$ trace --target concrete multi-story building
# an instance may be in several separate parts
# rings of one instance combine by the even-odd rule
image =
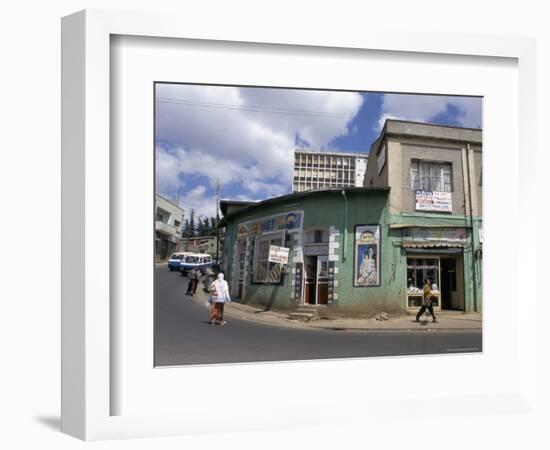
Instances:
[[[369,166],[365,178],[364,187],[391,186],[387,210],[387,222],[393,235],[401,239],[401,254],[407,265],[407,307],[417,307],[422,301],[415,289],[421,289],[424,278],[429,278],[439,287],[438,308],[462,310],[480,310],[482,303],[481,277],[482,235],[482,130],[393,120],[387,120],[379,137],[371,146]]]
[[[326,152],[299,150],[295,150],[293,180],[293,192],[300,192],[318,189],[337,187],[362,187],[364,183],[364,177],[366,172],[368,156],[362,153]]]
[[[184,210],[177,205],[157,194],[155,194],[155,251],[157,260],[165,260],[172,253],[177,250],[181,239],[181,232],[183,220]]]

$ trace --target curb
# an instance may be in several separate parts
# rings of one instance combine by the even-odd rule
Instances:
[[[288,319],[282,319],[275,321],[252,316],[247,314],[241,314],[226,310],[226,314],[231,317],[244,320],[263,323],[276,326],[283,326],[295,328],[332,331],[345,331],[378,332],[459,332],[481,332],[483,328],[463,327],[433,327],[418,325],[418,327],[380,328],[373,327],[369,328],[350,326],[325,326],[310,324],[309,322],[303,323],[296,321],[292,321]]]
[[[275,326],[315,330],[338,331],[371,332],[459,332],[482,332],[482,327],[477,328],[469,327],[452,327],[438,328],[418,325],[418,328],[409,327],[389,328],[366,328],[350,326],[351,327],[327,326],[323,326],[310,324],[283,318],[275,320],[264,319],[260,317],[255,317],[251,314],[240,314],[239,311],[231,311],[226,309],[224,313],[233,318]],[[206,300],[205,293],[201,291],[200,295],[191,297],[198,303],[203,305]]]
[[[322,329],[333,331],[351,331],[374,332],[459,332],[480,332],[483,330],[480,328],[448,328],[450,327],[442,328],[428,328],[424,327],[420,328],[369,328],[347,327],[325,327],[310,325],[306,325],[305,328],[309,328]]]

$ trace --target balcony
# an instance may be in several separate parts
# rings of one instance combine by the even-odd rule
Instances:
[[[169,235],[174,236],[178,234],[178,229],[174,226],[158,220],[155,223],[155,230],[160,233]]]

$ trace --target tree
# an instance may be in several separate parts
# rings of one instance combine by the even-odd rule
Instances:
[[[202,216],[199,216],[197,220],[197,233],[199,237],[205,236],[207,231],[205,226],[205,222]]]
[[[203,228],[204,236],[210,236],[212,231],[212,230],[209,218],[208,216],[205,216],[203,222]]]
[[[190,224],[189,223],[189,219],[185,219],[182,229],[182,236],[183,238],[187,238],[191,236],[190,233],[189,228]]]

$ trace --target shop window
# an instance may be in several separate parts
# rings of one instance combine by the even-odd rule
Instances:
[[[452,163],[446,163],[436,162],[417,160],[412,160],[410,170],[410,187],[414,190],[427,190],[443,192],[452,192]]]
[[[410,308],[415,308],[423,305],[423,288],[425,279],[429,277],[432,290],[432,303],[434,307],[438,307],[440,303],[440,297],[438,293],[440,282],[439,278],[440,270],[440,258],[407,258],[407,306]]]
[[[259,283],[279,283],[281,280],[281,273],[279,264],[273,263],[268,261],[269,253],[269,249],[271,245],[282,246],[284,245],[284,231],[282,232],[261,236],[256,239],[253,263],[253,281]]]
[[[424,284],[424,280],[429,277],[431,284],[435,284],[439,287],[439,266],[440,262],[439,258],[407,258],[407,287],[410,291],[412,287],[422,291]]]

